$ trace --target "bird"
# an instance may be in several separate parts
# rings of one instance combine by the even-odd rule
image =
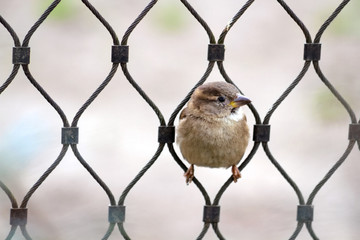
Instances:
[[[241,176],[240,172],[237,167],[244,154],[249,142],[249,128],[247,124],[247,119],[241,107],[250,103],[250,99],[241,94],[233,84],[221,81],[218,82],[209,82],[201,85],[196,88],[190,98],[185,108],[181,111],[179,123],[176,132],[176,141],[183,157],[191,165],[184,174],[187,184],[191,183],[194,177],[194,165],[202,167],[219,168],[231,168],[233,180],[235,183]]]

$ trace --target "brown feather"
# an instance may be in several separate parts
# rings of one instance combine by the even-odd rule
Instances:
[[[229,167],[238,164],[243,156],[249,141],[249,130],[246,121],[245,115],[235,117],[231,114],[242,114],[233,108],[229,103],[235,99],[239,93],[236,87],[230,84],[223,82],[213,82],[202,85],[195,90],[186,108],[181,112],[179,125],[177,131],[177,142],[184,158],[191,164],[210,167]],[[227,101],[221,102],[217,101],[219,96],[225,97]]]

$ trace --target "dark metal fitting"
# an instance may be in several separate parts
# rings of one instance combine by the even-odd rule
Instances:
[[[29,64],[30,62],[30,47],[13,47],[13,56],[12,60],[13,64]]]
[[[15,226],[19,226],[17,225],[23,226],[27,224],[27,215],[28,209],[26,208],[13,208],[11,209],[10,210],[10,225]]]
[[[225,50],[225,46],[222,44],[209,44],[208,47],[208,61],[224,61]]]
[[[203,222],[208,223],[218,223],[220,220],[220,206],[216,205],[218,206],[209,205],[205,205],[204,207],[203,218]]]
[[[123,223],[125,220],[125,213],[126,207],[124,206],[119,205],[117,206],[109,206],[108,217],[109,224],[110,223]]]
[[[160,126],[158,130],[158,142],[161,143],[171,143],[175,142],[175,126]]]
[[[129,59],[129,46],[127,45],[113,45],[112,48],[112,52],[111,61],[114,63],[127,63]]]
[[[314,209],[313,205],[298,205],[297,210],[297,221],[300,222],[311,222],[313,221]]]
[[[78,127],[64,127],[63,129],[62,127],[62,132],[61,143],[64,144],[78,144],[79,138],[79,131]]]
[[[307,61],[319,61],[321,57],[321,44],[319,43],[308,43],[304,44],[304,60]]]
[[[359,149],[360,151],[360,123],[356,123],[354,124],[350,124],[349,127],[349,137],[348,135],[349,140],[353,140],[357,141]]]
[[[360,123],[355,123],[357,124],[350,124],[349,127],[349,140],[353,140],[360,141]]]
[[[256,142],[268,142],[270,139],[270,125],[266,124],[256,124],[254,125],[253,136],[253,141]]]

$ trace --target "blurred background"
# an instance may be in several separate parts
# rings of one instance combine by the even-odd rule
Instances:
[[[33,76],[63,110],[70,122],[83,104],[107,76],[111,68],[111,52],[112,40],[108,32],[81,1],[63,0],[30,39],[31,57],[29,68]],[[205,31],[179,0],[163,0],[158,2],[129,37],[130,53],[128,67],[133,78],[156,104],[167,121],[177,106],[205,72],[207,65],[207,45],[209,41]],[[321,81],[311,66],[305,77],[274,113],[270,120],[271,134],[269,145],[272,154],[298,185],[306,200],[316,185],[343,154],[348,144],[348,127],[350,120],[348,113]],[[128,82],[119,68],[111,82],[83,114],[79,122],[80,137],[78,148],[83,157],[109,187],[117,199],[128,184],[153,156],[157,148],[157,134],[159,123],[155,113]],[[256,0],[234,26],[225,39],[226,52],[224,66],[229,76],[252,101],[262,119],[274,103],[297,76],[304,65],[303,52],[304,36],[300,29],[276,1]],[[19,203],[31,187],[58,156],[62,147],[60,139],[62,123],[57,113],[31,84],[21,69],[12,83],[0,96],[0,180],[7,184]],[[29,212],[27,228],[33,239],[101,239],[108,227],[107,216],[109,201],[105,193],[78,161],[70,148],[63,160],[34,194],[28,204]],[[201,231],[204,199],[194,184],[186,185],[182,169],[176,164],[166,147],[156,162],[130,192],[125,201],[126,211],[125,229],[132,239],[195,239]],[[295,229],[298,200],[294,191],[271,163],[261,147],[242,173],[242,179],[236,184],[231,184],[220,201],[221,209],[220,230],[227,239],[264,239],[271,240],[288,239]],[[360,234],[360,190],[359,185],[360,153],[356,144],[345,162],[314,198],[314,231],[322,240],[356,240]],[[359,1],[351,1],[322,35],[322,54],[320,64],[322,71],[359,117],[360,101],[360,52]],[[12,27],[22,41],[28,31],[52,1],[48,0],[0,0],[0,14]],[[150,1],[141,0],[95,0],[91,2],[113,28],[120,39],[130,25]],[[217,38],[229,21],[246,1],[233,0],[219,1],[198,1],[189,1],[208,24]],[[305,24],[313,38],[322,24],[341,2],[333,0],[302,1],[288,0],[287,3]],[[196,168],[196,176],[204,186],[212,199],[230,175],[230,170],[201,168]],[[13,41],[6,29],[0,26],[0,84],[6,81],[12,70],[12,53]],[[10,201],[4,192],[0,191],[0,239],[4,239],[10,231],[9,216]],[[216,65],[207,81],[223,80]],[[251,111],[246,108],[251,133],[255,121]],[[311,239],[305,227],[297,239]],[[109,239],[123,239],[116,228]],[[211,228],[204,239],[217,239]],[[23,239],[19,230],[13,239]],[[253,147],[252,141],[247,152]]]

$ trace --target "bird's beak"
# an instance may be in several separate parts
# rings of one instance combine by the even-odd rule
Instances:
[[[248,98],[244,96],[239,94],[236,99],[233,99],[235,100],[231,101],[229,105],[230,105],[235,108],[237,108],[241,106],[245,105],[251,102],[252,101]]]

